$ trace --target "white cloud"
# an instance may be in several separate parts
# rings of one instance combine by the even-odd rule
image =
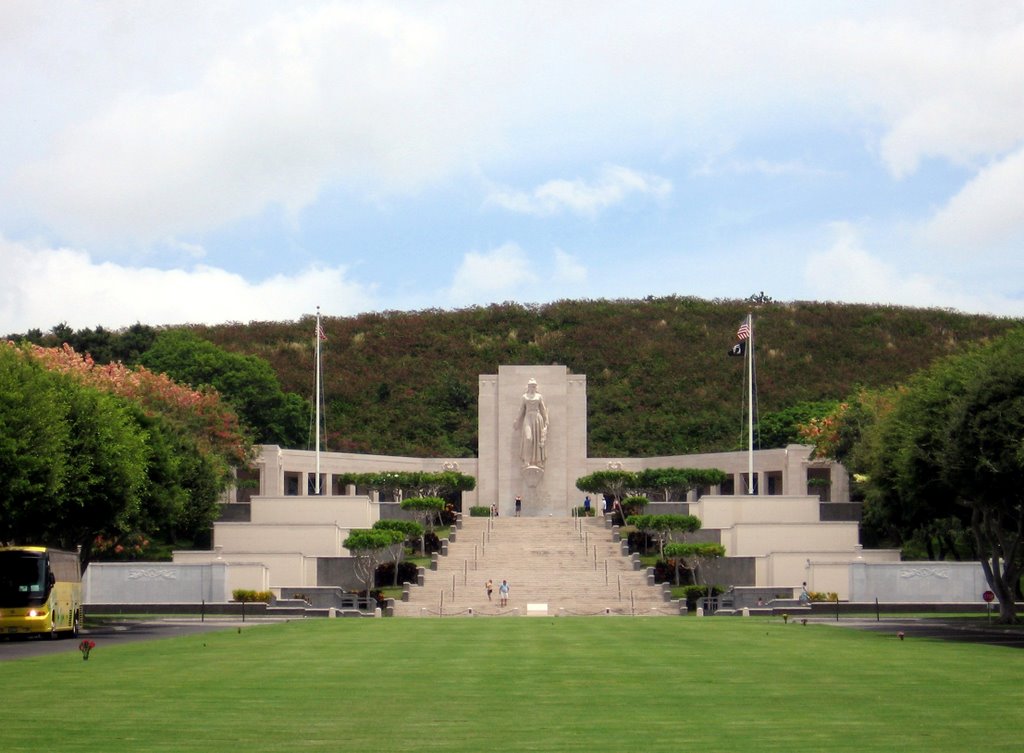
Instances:
[[[84,4],[41,0],[0,4],[0,100],[7,105],[0,132],[0,233],[90,248],[89,270],[119,251],[139,259],[146,250],[163,266],[183,260],[189,276],[208,274],[195,261],[246,254],[265,226],[272,253],[285,257],[291,247],[370,254],[382,236],[375,216],[351,221],[366,205],[378,210],[399,194],[411,228],[432,222],[413,215],[436,196],[461,198],[459,209],[479,207],[479,175],[570,176],[531,187],[527,182],[496,190],[488,201],[514,212],[554,218],[593,217],[628,202],[655,203],[672,193],[689,212],[660,212],[649,233],[662,232],[666,245],[763,241],[726,235],[741,223],[706,224],[738,210],[714,185],[688,183],[687,168],[714,154],[703,171],[777,175],[780,192],[791,177],[815,173],[813,157],[837,145],[832,166],[864,162],[855,141],[895,179],[909,178],[929,159],[962,166],[974,176],[937,212],[923,237],[932,242],[954,239],[1011,245],[1024,225],[1018,206],[1024,126],[1024,7],[1019,3],[904,2],[868,3],[701,3],[655,0],[639,5],[608,2],[491,5],[440,0],[424,3],[320,0],[282,4],[273,0],[151,0],[144,4],[105,0]],[[587,273],[595,286],[624,272],[580,269],[557,255],[524,267],[537,278],[517,281],[515,264],[504,280],[486,279],[494,250],[450,262],[444,251],[470,248],[479,236],[517,237],[519,217],[503,216],[501,230],[472,229],[440,251],[425,241],[420,253],[438,255],[435,271],[462,264],[459,273],[478,287],[538,301],[562,277],[576,290]],[[939,299],[964,283],[946,283],[892,257],[882,264],[893,276],[891,292]],[[896,187],[884,179],[857,186],[864,195],[894,196],[891,221],[912,224],[922,202],[921,179]],[[779,232],[755,199],[740,208],[758,212],[757,233],[798,234],[843,211],[810,206]],[[610,239],[635,261],[637,287],[655,285],[624,228]],[[579,249],[594,241],[551,222],[547,244]],[[573,178],[566,165],[617,165]],[[416,280],[421,289],[448,292],[444,282]],[[655,165],[656,176],[623,166]],[[937,169],[946,187],[957,171]],[[873,164],[855,177],[875,181]],[[866,253],[853,270],[879,259]]]
[[[323,2],[282,6],[271,3],[158,3],[154,1],[125,19],[124,7],[108,3],[65,20],[61,3],[43,12],[7,12],[15,43],[0,59],[9,73],[0,76],[0,90],[29,105],[17,112],[19,144],[33,144],[17,184],[54,224],[147,238],[178,234],[246,216],[273,202],[301,209],[328,183],[339,181],[367,193],[414,190],[485,161],[531,159],[600,146],[602,151],[729,142],[797,122],[876,129],[882,156],[895,175],[907,175],[927,155],[965,161],[1011,149],[1024,134],[1024,59],[1024,10],[1007,4],[887,3],[883,7],[805,3],[782,7],[736,4],[709,7],[677,2],[651,2],[640,8],[613,3],[491,7],[442,2],[411,4]],[[581,186],[553,184],[547,201],[572,207]],[[35,122],[53,139],[48,149],[37,142]],[[72,57],[52,56],[54,45],[77,52]],[[57,98],[28,96],[33,90],[52,92]]]
[[[446,32],[440,24],[373,4],[334,4],[284,13],[237,38],[212,60],[196,82],[168,92],[124,91],[103,110],[61,130],[49,154],[22,167],[8,191],[26,198],[46,220],[76,237],[91,239],[126,238],[141,243],[208,230],[257,213],[275,203],[294,213],[310,203],[329,181],[358,185],[364,192],[410,190],[446,174],[471,153],[472,133],[461,139],[465,124],[474,122],[472,83],[455,100],[437,96],[446,70]]]
[[[515,242],[508,242],[487,251],[474,251],[466,253],[454,274],[451,285],[442,292],[442,297],[450,306],[482,305],[509,300],[520,300],[528,302],[540,302],[575,296],[586,297],[585,287],[588,282],[588,269],[576,257],[558,248],[553,249],[551,255],[534,258]],[[564,293],[567,287],[576,292]]]
[[[554,279],[559,282],[575,285],[585,285],[588,280],[588,269],[574,256],[556,247],[554,251],[554,260],[555,264]]]
[[[447,297],[458,305],[485,303],[499,299],[506,295],[509,297],[538,281],[538,275],[526,253],[516,244],[510,242],[486,252],[467,252],[456,272]]]
[[[608,208],[626,201],[629,196],[634,194],[661,199],[671,193],[672,187],[671,181],[662,177],[620,166],[609,165],[602,168],[596,180],[590,182],[580,179],[555,179],[540,185],[529,192],[520,192],[507,189],[494,189],[486,201],[512,211],[541,216],[557,215],[565,211],[592,217]]]
[[[6,187],[5,203],[48,223],[64,237],[146,242],[208,231],[279,205],[296,214],[331,185],[368,195],[412,191],[488,165],[638,151],[699,152],[799,127],[854,128],[876,143],[886,165],[897,177],[913,173],[922,158],[937,157],[967,164],[1012,150],[1024,137],[1024,10],[1017,4],[904,3],[832,5],[813,3],[702,6],[656,1],[637,8],[616,3],[491,6],[444,2],[411,5],[368,2],[190,4],[154,2],[139,10],[108,2],[64,18],[63,4],[3,12],[11,42],[0,58],[0,99],[14,102],[13,150],[0,155],[1,173],[16,176]],[[530,191],[499,191],[491,200],[516,212],[594,214],[635,194],[663,196],[672,188],[667,179],[610,167],[594,180],[553,180]],[[771,172],[802,167],[767,159],[740,167]],[[55,46],[76,54],[52,56]]]
[[[1006,241],[1024,237],[1024,151],[1023,147],[982,170],[971,180],[942,208],[937,212],[925,226],[925,237],[930,243],[972,248],[976,254],[983,247],[1002,244]],[[1014,249],[1014,254],[1020,254],[1019,249]]]
[[[969,280],[958,277],[955,269],[947,268],[947,277],[933,273],[922,273],[920,265],[911,254],[902,258],[894,254],[891,261],[884,260],[864,248],[856,228],[844,223],[836,223],[833,228],[837,236],[835,243],[828,250],[808,256],[803,269],[804,280],[814,299],[930,308],[950,308],[963,311],[1013,316],[1024,316],[1024,300],[1019,289],[1003,292],[988,285],[981,291],[971,289]]]
[[[94,262],[85,251],[70,249],[32,248],[0,238],[0,260],[6,273],[0,280],[0,319],[6,332],[23,332],[35,327],[45,330],[63,321],[74,328],[93,327],[121,328],[139,321],[152,325],[190,323],[221,323],[226,321],[291,320],[312,312],[318,304],[330,315],[350,315],[376,307],[374,292],[346,279],[346,270],[341,267],[311,267],[290,276],[279,275],[257,282],[249,282],[238,275],[208,266],[170,270]]]
[[[862,83],[878,85],[876,95],[860,94],[884,112],[881,153],[889,169],[899,178],[914,172],[923,158],[938,157],[966,166],[1013,148],[1024,138],[1024,106],[1018,94],[1024,86],[1024,65],[1019,51],[1024,47],[1024,26],[1019,8],[1004,28],[979,28],[986,14],[983,5],[964,6],[969,15],[981,11],[975,18],[958,19],[959,26],[937,26],[909,18],[883,29],[887,19],[863,25],[860,48],[871,38],[878,53],[877,62]]]
[[[691,173],[696,176],[711,177],[723,174],[747,175],[754,174],[769,177],[791,176],[820,178],[832,175],[831,171],[810,165],[798,160],[782,161],[774,161],[761,158],[748,160],[736,158],[723,159],[715,156],[706,158],[702,164]]]

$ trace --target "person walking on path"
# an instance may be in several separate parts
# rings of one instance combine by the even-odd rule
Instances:
[[[515,500],[515,517],[520,517],[522,508],[522,501],[520,496],[517,496]]]
[[[486,594],[489,602],[492,600],[493,585],[493,581],[490,579],[488,579],[485,584]]]
[[[503,607],[507,606],[509,593],[509,585],[505,579],[499,587],[500,606]]]
[[[803,582],[799,599],[801,606],[810,606],[811,601],[811,597],[808,591],[806,582]]]

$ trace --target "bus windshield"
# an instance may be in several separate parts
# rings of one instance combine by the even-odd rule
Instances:
[[[47,589],[47,575],[46,558],[44,554],[29,552],[0,551],[0,604],[7,606],[16,606],[40,603],[45,598]]]

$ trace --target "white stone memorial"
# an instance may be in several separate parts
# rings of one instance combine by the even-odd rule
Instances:
[[[477,480],[477,497],[482,500],[493,500],[500,515],[513,515],[516,495],[523,499],[522,512],[523,517],[568,516],[581,492],[575,487],[576,479],[587,474],[586,441],[587,429],[586,406],[586,376],[570,374],[565,366],[500,366],[497,375],[479,376],[479,462]]]
[[[850,500],[846,472],[840,465],[812,459],[809,446],[796,445],[754,452],[754,493],[737,496],[733,491],[747,488],[748,455],[740,452],[651,457],[587,457],[587,378],[561,365],[500,365],[496,374],[479,375],[477,458],[400,457],[334,452],[316,453],[264,445],[257,457],[258,491],[238,497],[249,502],[246,516],[217,521],[214,532],[215,551],[175,551],[175,565],[225,564],[222,589],[251,588],[258,590],[320,586],[318,562],[347,556],[342,543],[351,529],[370,527],[380,516],[384,503],[376,492],[357,494],[355,487],[342,487],[342,474],[356,472],[455,470],[476,477],[476,489],[462,494],[463,511],[475,506],[495,509],[501,517],[513,517],[516,497],[522,497],[522,517],[568,518],[585,496],[576,486],[577,479],[608,468],[628,471],[672,467],[719,468],[727,473],[728,483],[688,495],[688,510],[703,521],[705,532],[715,531],[730,558],[745,557],[751,564],[750,585],[787,588],[806,581],[813,590],[838,592],[844,599],[850,592],[851,563],[895,563],[899,552],[860,550],[855,520],[822,518],[823,508],[839,509]],[[318,473],[322,495],[311,492]]]

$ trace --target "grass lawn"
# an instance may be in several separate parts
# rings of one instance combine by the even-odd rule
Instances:
[[[311,620],[248,627],[184,638],[95,648],[88,662],[74,652],[0,664],[0,751],[191,751],[245,753],[256,751],[674,751],[1020,751],[1024,702],[1024,652],[1000,647],[911,640],[824,625],[801,625],[766,619],[574,618],[451,619]]]

